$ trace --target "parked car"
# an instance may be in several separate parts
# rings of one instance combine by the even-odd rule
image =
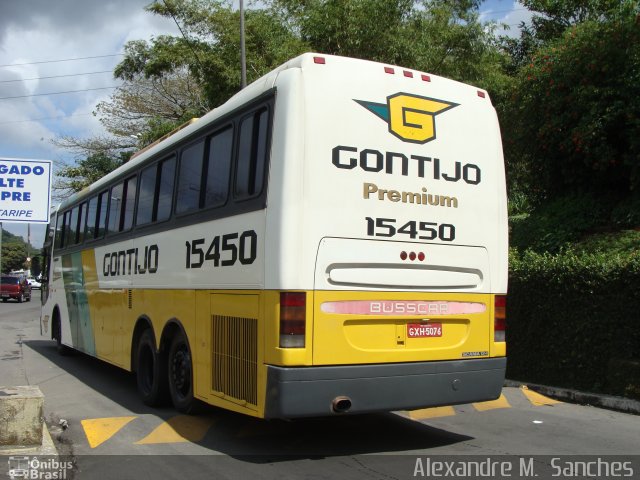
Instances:
[[[28,277],[27,280],[32,289],[39,289],[41,288],[41,284],[39,280],[35,278],[31,277]]]
[[[26,276],[22,275],[2,275],[0,283],[0,297],[3,302],[7,302],[10,298],[16,300],[21,303],[22,302],[31,300],[31,287],[27,280]]]

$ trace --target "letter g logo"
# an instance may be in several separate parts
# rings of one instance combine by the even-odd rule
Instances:
[[[387,97],[387,105],[378,103],[356,100],[355,101],[388,123],[390,133],[406,142],[424,144],[436,138],[435,116],[459,105],[458,104],[441,100],[404,93],[398,93]]]

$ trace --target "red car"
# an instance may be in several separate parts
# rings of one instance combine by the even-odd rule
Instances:
[[[3,302],[7,302],[10,298],[16,300],[20,303],[31,300],[31,287],[28,282],[26,277],[22,275],[2,275],[0,285],[0,297]]]

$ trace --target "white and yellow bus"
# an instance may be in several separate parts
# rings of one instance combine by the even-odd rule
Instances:
[[[504,168],[498,120],[486,91],[451,80],[399,67],[327,55],[303,54],[262,77],[215,110],[141,154],[85,190],[64,201],[52,217],[47,278],[43,294],[42,326],[62,350],[70,347],[136,373],[140,395],[151,406],[169,397],[179,411],[189,412],[197,401],[262,418],[286,418],[408,409],[490,400],[499,397],[506,367],[504,297],[507,287],[507,212]]]

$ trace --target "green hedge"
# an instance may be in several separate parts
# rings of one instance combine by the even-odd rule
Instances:
[[[508,378],[536,383],[640,398],[640,251],[622,255],[600,253],[579,253],[568,251],[555,255],[530,252],[518,253],[513,249],[510,255],[510,271],[507,313],[508,355]]]

